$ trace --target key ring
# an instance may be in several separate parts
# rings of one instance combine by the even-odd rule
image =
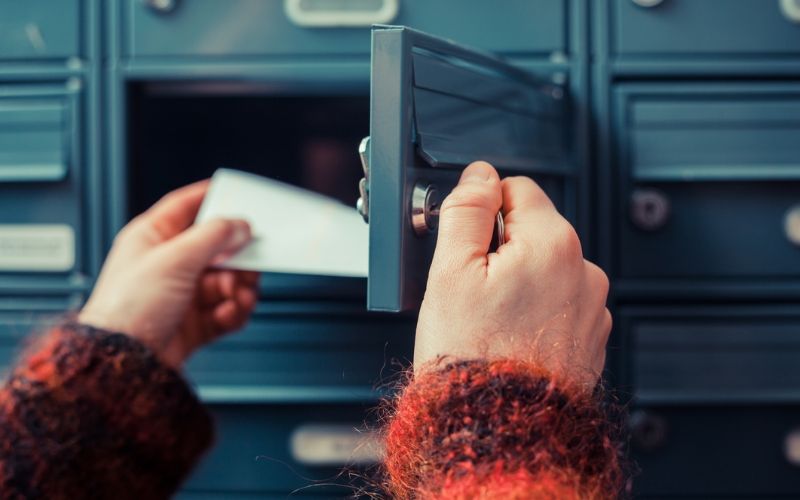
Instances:
[[[501,246],[505,243],[505,225],[503,216],[501,211],[496,214],[495,229],[496,238],[495,245],[495,251]]]

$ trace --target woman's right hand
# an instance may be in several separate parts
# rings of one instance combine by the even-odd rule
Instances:
[[[525,177],[511,177],[501,181],[493,166],[477,161],[464,170],[458,185],[446,199],[441,208],[438,239],[417,328],[414,363],[416,371],[435,366],[437,360],[490,359],[514,359],[531,363],[567,383],[591,390],[596,384],[605,362],[605,348],[612,322],[606,303],[609,283],[605,273],[597,266],[583,259],[580,241],[573,227],[556,210],[550,199],[534,181]],[[506,243],[494,253],[488,253],[496,215],[502,209],[505,221]]]

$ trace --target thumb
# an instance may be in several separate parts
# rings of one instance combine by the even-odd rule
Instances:
[[[176,265],[195,272],[199,272],[212,264],[217,257],[234,253],[246,245],[252,238],[249,224],[245,220],[227,219],[216,219],[194,225],[165,243],[162,248],[167,260]]]
[[[458,184],[442,203],[440,214],[438,237],[434,260],[466,262],[476,258],[485,258],[491,242],[496,216],[502,205],[502,191],[500,179],[496,170],[488,163],[480,161],[471,164],[464,170]]]

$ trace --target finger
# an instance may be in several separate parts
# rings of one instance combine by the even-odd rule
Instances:
[[[165,265],[175,267],[189,273],[200,273],[206,268],[220,255],[233,253],[244,247],[252,239],[249,224],[242,220],[217,219],[194,225],[158,248]]]
[[[503,212],[506,218],[513,219],[514,212],[529,209],[550,208],[554,209],[554,205],[550,199],[540,186],[534,181],[528,177],[519,176],[505,178],[502,182]]]
[[[443,202],[440,213],[438,236],[434,260],[441,262],[443,258],[449,261],[467,261],[478,258],[485,259],[492,237],[496,216],[501,207],[502,199],[499,175],[491,165],[485,162],[475,162],[468,166],[462,174],[458,184]]]
[[[199,301],[201,305],[206,306],[216,304],[224,299],[220,283],[220,279],[222,272],[216,271],[204,273],[200,280],[199,289]]]
[[[251,313],[255,306],[257,301],[257,293],[254,289],[247,287],[241,286],[236,289],[234,296],[240,310],[244,311],[248,314]]]
[[[234,300],[226,300],[214,308],[212,316],[215,323],[222,332],[229,332],[241,328],[246,321],[249,315],[240,310]]]
[[[237,271],[237,278],[242,284],[253,287],[257,287],[259,283],[261,274],[259,272],[247,271]]]
[[[220,289],[221,295],[225,298],[234,298],[237,284],[237,278],[235,272],[231,271],[224,271],[220,273],[219,282]]]
[[[140,220],[149,224],[156,230],[163,240],[169,239],[179,234],[192,224],[198,212],[209,185],[209,180],[207,179],[183,187],[168,193],[149,209],[140,216]]]
[[[199,291],[200,303],[203,305],[213,305],[225,299],[234,297],[236,288],[239,284],[237,278],[237,271],[223,270],[213,271],[204,273],[200,280]]]
[[[610,287],[610,282],[605,272],[597,265],[587,260],[584,260],[586,283],[585,291],[595,297],[597,301],[605,305]]]

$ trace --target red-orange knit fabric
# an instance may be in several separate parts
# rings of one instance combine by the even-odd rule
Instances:
[[[179,374],[160,363],[154,354],[131,337],[69,323],[50,332],[23,357],[0,392],[0,498],[72,498],[155,499],[171,497],[213,438],[210,417]],[[546,375],[522,363],[474,361],[451,364],[415,378],[397,400],[386,431],[388,492],[397,499],[539,499],[612,498],[619,492],[623,479],[619,448],[614,444],[612,429],[596,398],[564,391]]]
[[[48,332],[21,360],[0,392],[0,498],[17,499],[41,498],[54,499],[104,498],[123,499],[151,499],[170,498],[201,454],[211,443],[213,430],[210,417],[178,373],[160,363],[151,351],[127,335],[106,332],[81,325],[67,324]]]
[[[484,360],[451,363],[438,370],[426,370],[409,385],[394,405],[386,432],[386,460],[387,488],[394,499],[603,499],[618,498],[624,486],[623,455],[615,437],[615,432],[598,397],[571,390],[562,390],[552,378],[528,364],[509,360],[488,362]]]

